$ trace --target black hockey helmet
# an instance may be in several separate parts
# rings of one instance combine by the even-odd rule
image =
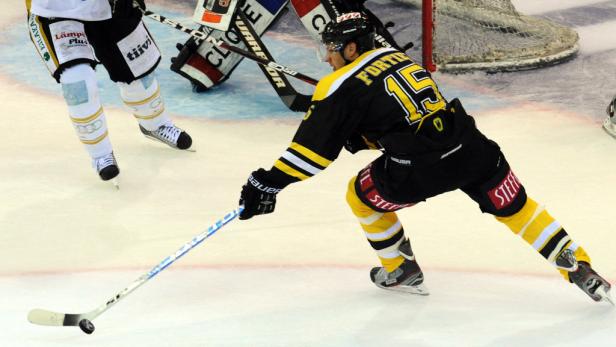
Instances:
[[[345,13],[339,16],[334,20],[328,23],[321,34],[322,41],[328,48],[341,52],[349,42],[355,42],[358,50],[360,54],[375,48],[375,29],[365,16],[358,12]]]

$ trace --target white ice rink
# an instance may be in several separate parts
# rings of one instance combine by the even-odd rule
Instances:
[[[254,168],[269,167],[288,145],[301,116],[267,117],[242,104],[261,88],[274,100],[271,113],[285,114],[266,84],[246,88],[246,81],[264,79],[250,61],[244,61],[224,88],[237,99],[219,106],[229,117],[209,117],[210,106],[174,113],[174,119],[193,136],[197,153],[178,152],[142,138],[131,115],[113,104],[106,108],[111,137],[122,173],[119,192],[98,180],[70,125],[60,92],[35,56],[29,69],[36,78],[24,80],[12,73],[10,61],[0,68],[0,219],[0,346],[414,346],[616,346],[616,311],[611,305],[594,303],[576,287],[565,282],[532,248],[491,217],[484,214],[461,192],[440,196],[399,213],[424,273],[431,296],[420,297],[379,290],[369,280],[368,271],[378,262],[345,202],[346,181],[374,157],[375,153],[344,154],[325,171],[306,182],[293,185],[279,195],[276,213],[230,224],[94,321],[97,330],[88,336],[75,327],[38,327],[25,320],[29,310],[38,307],[64,312],[84,312],[95,308],[238,205],[240,187]],[[541,202],[591,255],[594,268],[610,281],[616,283],[616,142],[599,127],[608,101],[616,91],[616,50],[613,36],[616,19],[594,21],[592,6],[616,9],[616,1],[547,1],[541,10],[531,0],[519,1],[518,8],[538,16],[548,12],[588,14],[576,27],[582,39],[582,52],[574,61],[557,67],[518,74],[435,75],[449,99],[462,92],[482,131],[498,142],[531,197]],[[11,0],[0,3],[0,49],[15,46],[15,58],[37,54],[27,38],[23,2]],[[267,35],[282,63],[295,67],[279,49],[296,44],[276,33]],[[166,94],[192,96],[189,85]],[[12,42],[6,35],[23,31],[23,42]],[[205,105],[217,103],[207,94],[199,96]],[[191,9],[179,6],[176,10],[188,16]],[[166,8],[164,2],[153,2],[157,9]],[[180,81],[181,77],[165,72],[167,77]],[[168,55],[160,70],[168,70]],[[575,83],[568,83],[568,76],[576,76]],[[313,59],[297,64],[317,64]]]

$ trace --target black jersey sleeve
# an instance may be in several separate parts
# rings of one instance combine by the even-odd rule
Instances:
[[[297,130],[290,145],[282,155],[275,162],[271,171],[271,177],[281,184],[285,186],[291,183],[307,179],[317,174],[329,166],[338,156],[348,138],[354,133],[361,118],[361,113],[357,111],[357,102],[352,101],[360,97],[361,92],[356,89],[352,84],[343,84],[332,92],[330,83],[336,79],[334,78],[322,80],[318,85],[310,107]],[[330,88],[328,93],[319,92],[325,88]]]

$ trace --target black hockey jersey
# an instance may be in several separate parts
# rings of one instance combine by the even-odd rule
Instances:
[[[281,186],[311,177],[324,169],[337,158],[346,141],[353,136],[361,136],[367,144],[409,161],[431,157],[438,158],[453,147],[465,127],[455,122],[455,113],[446,110],[447,104],[428,72],[402,52],[389,48],[381,48],[364,53],[351,63],[326,76],[318,83],[310,107],[298,129],[291,144],[276,162],[270,172],[272,181]]]

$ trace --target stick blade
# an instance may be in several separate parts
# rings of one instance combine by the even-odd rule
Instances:
[[[32,309],[28,314],[28,321],[34,324],[48,326],[78,326],[81,319],[87,318],[86,315],[78,314],[70,314],[60,313],[42,309]]]
[[[611,296],[609,287],[606,291],[606,289],[604,285],[603,285],[596,289],[596,294],[599,294],[601,298],[599,301],[602,301],[607,302],[614,306],[616,306],[614,302],[614,300]]]
[[[39,325],[54,326],[62,326],[64,322],[65,314],[61,313],[54,312],[42,309],[32,309],[28,314],[28,319],[31,323]]]

